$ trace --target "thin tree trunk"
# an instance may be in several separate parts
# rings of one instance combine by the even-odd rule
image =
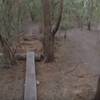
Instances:
[[[91,22],[89,21],[87,25],[89,31],[91,31]]]
[[[63,9],[63,0],[61,0],[60,3],[60,9],[59,14],[56,25],[55,26],[53,30],[52,28],[52,35],[55,36],[55,34],[56,34],[58,30],[62,19]]]

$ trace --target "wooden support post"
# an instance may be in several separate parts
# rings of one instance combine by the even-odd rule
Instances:
[[[27,55],[26,68],[26,76],[25,83],[24,96],[24,100],[37,100],[37,94],[36,83],[36,79],[35,66],[35,56],[34,52],[28,52]]]

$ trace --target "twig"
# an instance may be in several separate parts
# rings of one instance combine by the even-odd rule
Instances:
[[[76,69],[77,67],[78,69],[78,63],[77,65],[67,72],[67,74],[69,74],[75,71]]]

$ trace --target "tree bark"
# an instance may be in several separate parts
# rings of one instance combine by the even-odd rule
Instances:
[[[53,60],[54,58],[53,52],[54,54],[53,50],[54,48],[53,47],[54,43],[53,42],[53,38],[51,32],[51,17],[50,4],[50,0],[42,0],[43,4],[43,8],[44,22],[44,32],[43,30],[44,34],[43,43],[44,49],[44,53],[45,61],[48,62]]]
[[[57,25],[56,23],[54,30],[53,28],[53,32],[52,30],[51,27],[52,29],[51,22],[51,7],[50,0],[42,0],[43,8],[43,14],[44,22],[43,20],[44,24],[44,30],[43,28],[44,35],[43,42],[44,52],[44,56],[45,62],[52,62],[54,59],[54,45],[55,35],[57,31],[59,28],[62,16],[63,4],[63,0],[61,0],[60,13],[59,18],[58,16]]]
[[[61,0],[60,5],[60,9],[58,19],[54,29],[52,31],[53,36],[55,36],[55,35],[59,28],[61,22],[63,11],[63,0]]]
[[[87,27],[88,27],[88,31],[91,31],[91,22],[88,22]]]
[[[44,40],[44,44],[43,47],[44,45],[44,50],[45,62],[52,62],[54,59],[54,38],[51,34],[51,36],[47,37],[49,36],[45,36]]]

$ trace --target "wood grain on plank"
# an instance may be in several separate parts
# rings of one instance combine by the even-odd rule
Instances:
[[[24,96],[24,100],[37,100],[37,94],[36,83],[36,79],[35,66],[35,56],[34,52],[29,52],[27,53],[27,57],[26,61],[27,59],[26,64],[26,74],[25,85]]]

